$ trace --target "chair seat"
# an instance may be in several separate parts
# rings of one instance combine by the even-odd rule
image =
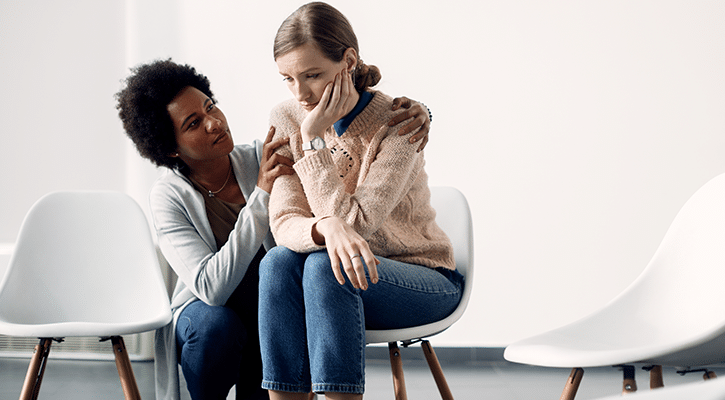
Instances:
[[[55,338],[74,337],[106,337],[139,333],[157,329],[164,326],[171,321],[164,315],[159,315],[154,319],[142,322],[120,323],[98,322],[64,322],[48,324],[15,324],[4,321],[0,321],[0,332],[5,335],[20,337],[34,337],[38,338],[45,337]]]
[[[366,344],[387,343],[397,341],[406,342],[404,341],[419,339],[433,336],[445,330],[458,320],[465,309],[459,308],[454,313],[440,321],[424,325],[408,328],[384,330],[366,330],[365,334]]]
[[[505,349],[504,356],[507,361],[547,367],[595,367],[636,363],[682,367],[705,365],[720,363],[725,359],[725,336],[721,329],[695,337],[666,337],[661,340],[653,336],[640,336],[629,330],[617,331],[613,329],[601,328],[608,326],[593,323],[587,319],[571,325],[516,342]]]

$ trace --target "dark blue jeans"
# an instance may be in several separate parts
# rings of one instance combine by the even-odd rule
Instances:
[[[381,262],[377,267],[380,281],[364,291],[354,288],[348,280],[345,285],[340,285],[334,277],[327,251],[300,254],[283,247],[275,247],[269,251],[260,264],[259,328],[263,362],[263,387],[272,390],[292,392],[327,392],[364,393],[365,329],[391,329],[408,327],[437,321],[449,315],[459,303],[463,284],[463,276],[458,272],[445,269],[438,270],[378,257]]]
[[[261,388],[262,369],[258,335],[257,313],[258,295],[258,268],[250,268],[245,277],[224,306],[210,306],[201,301],[196,301],[187,306],[179,316],[176,332],[179,360],[192,399],[226,399],[231,387],[236,384],[236,399],[268,399],[267,391]]]

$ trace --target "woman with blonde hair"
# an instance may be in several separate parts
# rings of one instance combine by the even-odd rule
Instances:
[[[365,329],[401,328],[438,321],[452,312],[460,300],[463,276],[456,271],[451,243],[435,222],[423,157],[388,121],[396,115],[391,106],[393,98],[371,88],[380,80],[380,70],[362,62],[356,37],[347,19],[333,7],[320,2],[303,5],[282,23],[275,40],[274,55],[279,70],[294,97],[273,109],[271,122],[276,128],[275,140],[290,140],[278,148],[276,153],[293,160],[295,174],[277,177],[270,196],[270,225],[278,246],[270,250],[260,263],[259,329],[263,366],[263,387],[269,390],[271,399],[304,399],[309,391],[324,393],[330,399],[361,398],[364,391]]]

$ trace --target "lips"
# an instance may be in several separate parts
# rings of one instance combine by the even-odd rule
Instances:
[[[229,133],[228,131],[224,131],[224,133],[220,134],[215,140],[213,143],[216,144],[225,140],[228,138]]]
[[[318,103],[313,103],[315,104],[302,104],[302,106],[305,110],[310,111],[311,111],[316,107]]]

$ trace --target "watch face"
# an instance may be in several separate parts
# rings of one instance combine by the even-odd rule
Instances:
[[[302,150],[316,150],[325,149],[326,147],[326,143],[321,137],[317,136],[310,141],[302,144]]]

